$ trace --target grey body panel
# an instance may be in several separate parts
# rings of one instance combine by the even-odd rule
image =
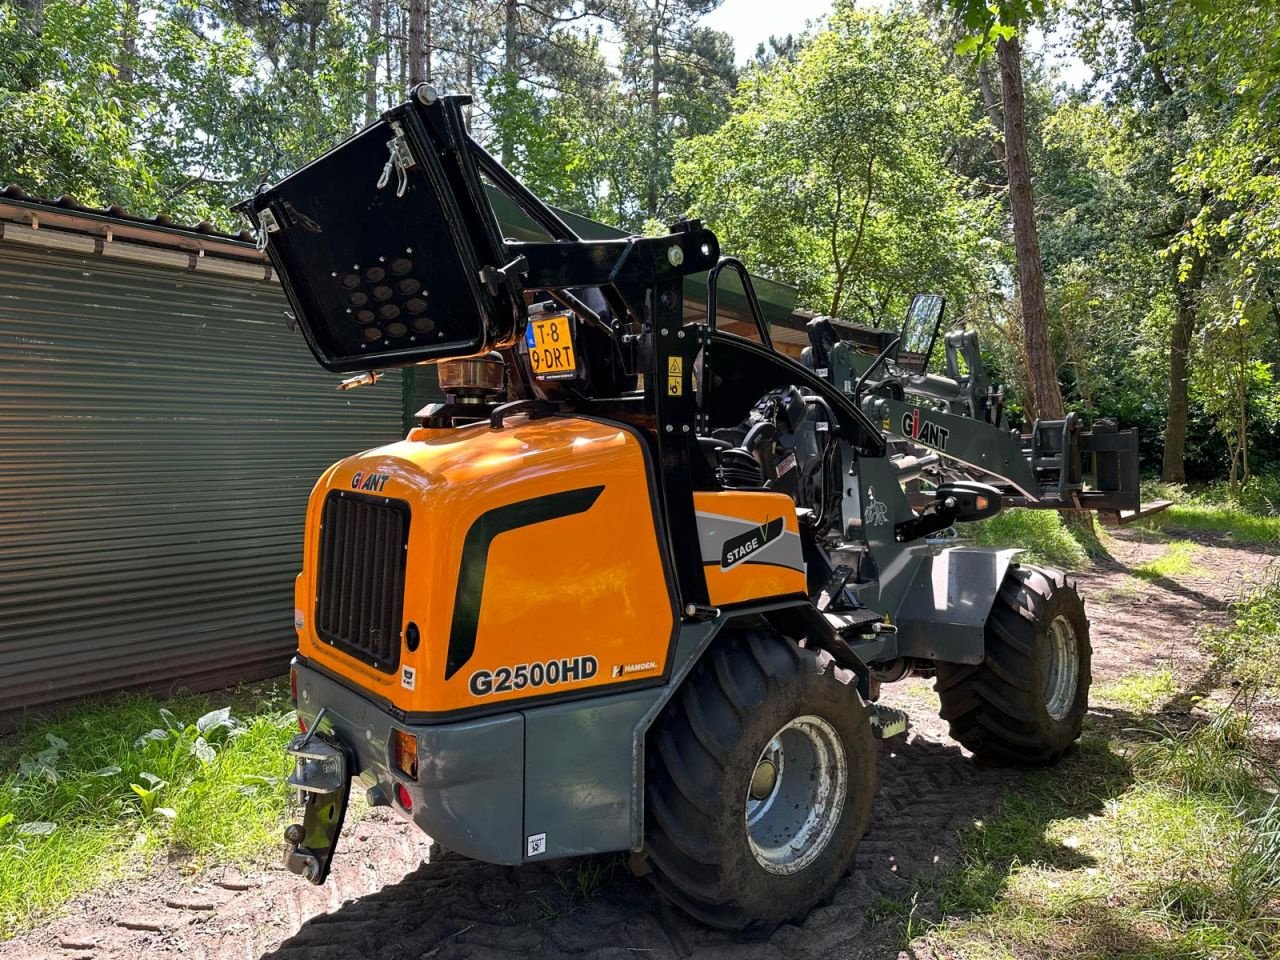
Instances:
[[[899,632],[895,637],[882,639],[855,649],[867,661],[885,661],[897,656],[910,656],[959,663],[980,663],[984,656],[986,620],[1009,565],[1019,551],[953,547],[931,542],[897,543],[894,526],[914,515],[888,459],[858,459],[856,485],[846,490],[846,515],[861,505],[862,533],[879,574],[873,582],[850,585],[862,604],[890,615]]]
[[[526,837],[545,834],[545,857],[623,850],[633,846],[634,823],[643,823],[643,793],[633,790],[637,748],[643,759],[644,720],[655,706],[668,700],[668,686],[619,695],[525,710],[524,824]]]
[[[447,848],[486,862],[517,864],[523,860],[522,801],[525,717],[519,712],[441,725],[413,725],[396,722],[388,712],[354,690],[299,662],[297,666],[298,712],[311,723],[322,707],[326,712],[320,728],[339,737],[354,753],[354,771],[366,786],[380,785],[388,798],[394,796],[394,784],[403,784],[413,800],[412,821]],[[395,729],[407,730],[418,737],[419,779],[416,783],[391,767],[392,738]]]
[[[985,646],[985,626],[994,600],[1011,562],[1019,551],[956,547],[945,547],[932,555],[920,557],[911,585],[902,597],[895,620],[898,625],[897,646],[899,655],[961,663],[982,662]]]
[[[354,771],[365,786],[378,786],[390,798],[396,783],[404,785],[413,800],[412,821],[442,845],[474,859],[503,864],[642,848],[644,840],[644,762],[646,733],[718,633],[736,619],[782,609],[787,603],[740,609],[711,621],[684,624],[678,633],[671,672],[666,684],[621,694],[530,707],[480,719],[428,724],[405,724],[354,689],[297,660],[298,712],[311,723],[322,707],[327,710],[320,726],[349,745],[355,757]],[[418,782],[409,779],[391,766],[393,732],[399,728],[418,736]],[[529,856],[530,838],[546,834],[539,853]]]

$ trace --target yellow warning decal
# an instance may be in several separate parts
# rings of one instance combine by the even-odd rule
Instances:
[[[679,376],[669,376],[668,381],[668,394],[671,396],[681,396],[683,392],[682,383],[682,378]]]
[[[683,358],[678,356],[669,357],[668,366],[668,372],[669,376],[678,377],[682,375],[683,369]]]

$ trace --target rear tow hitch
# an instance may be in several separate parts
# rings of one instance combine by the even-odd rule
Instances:
[[[318,723],[313,723],[310,732],[296,735],[286,748],[286,753],[295,759],[295,769],[288,779],[289,786],[297,790],[298,803],[302,806],[302,822],[290,824],[285,830],[285,867],[319,886],[327,878],[345,816],[350,790],[350,753],[337,738],[317,731]]]

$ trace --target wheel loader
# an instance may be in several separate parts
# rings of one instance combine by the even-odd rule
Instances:
[[[927,462],[923,475],[935,483],[949,479],[970,479],[994,484],[1003,494],[1005,505],[1039,509],[1092,509],[1120,522],[1128,522],[1168,505],[1141,507],[1137,429],[1120,429],[1113,420],[1101,419],[1088,429],[1079,414],[1070,411],[1063,419],[1034,420],[1025,433],[1011,429],[1005,413],[1005,388],[993,385],[984,365],[976,332],[960,328],[944,335],[945,375],[927,371],[941,329],[946,300],[938,294],[918,294],[913,298],[900,332],[852,324],[835,324],[829,317],[817,316],[806,325],[810,343],[802,352],[801,361],[839,387],[872,419],[880,423],[885,436]]]
[[[349,456],[322,474],[309,501],[294,620],[299,645],[290,676],[302,730],[288,746],[302,816],[285,831],[287,867],[318,884],[330,873],[351,789],[395,810],[458,855],[505,865],[625,850],[662,896],[712,928],[760,932],[801,916],[830,894],[851,863],[876,798],[876,739],[903,732],[906,717],[877,703],[881,684],[913,675],[934,676],[952,735],[982,762],[1034,765],[1053,763],[1078,739],[1090,684],[1089,626],[1076,587],[1059,573],[1017,563],[1015,550],[961,549],[935,540],[940,530],[997,513],[1002,499],[995,487],[967,481],[942,483],[915,509],[903,490],[920,472],[918,458],[893,454],[876,424],[827,380],[775,350],[757,309],[758,341],[717,330],[716,290],[723,270],[745,271],[697,220],[676,222],[665,236],[585,241],[467,135],[460,98],[422,86],[378,121],[247,202],[309,348],[324,368],[367,383],[388,367],[436,363],[447,399],[424,409],[404,440]],[[546,241],[516,243],[501,237],[485,190],[502,191],[546,232]],[[706,313],[684,299],[684,277],[708,275]]]

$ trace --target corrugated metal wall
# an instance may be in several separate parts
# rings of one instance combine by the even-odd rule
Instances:
[[[286,330],[285,301],[278,286],[8,247],[0,242],[0,726],[24,709],[120,688],[210,688],[231,680],[283,672],[293,647],[292,582],[299,565],[306,498],[318,474],[336,458],[401,436],[404,400],[398,376],[350,393],[334,392],[335,377],[316,366],[300,335]]]

